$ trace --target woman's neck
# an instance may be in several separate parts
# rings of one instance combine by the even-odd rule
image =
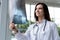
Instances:
[[[38,17],[38,23],[41,23],[44,19],[44,17]]]

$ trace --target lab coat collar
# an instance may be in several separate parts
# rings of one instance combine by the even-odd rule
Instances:
[[[40,22],[36,21],[36,24],[41,24],[45,22],[46,20],[47,19],[43,19],[42,22]]]

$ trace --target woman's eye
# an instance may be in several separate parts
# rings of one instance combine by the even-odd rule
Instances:
[[[40,8],[38,9],[42,9],[44,8]]]
[[[42,8],[37,8],[34,10],[40,9],[44,9]]]

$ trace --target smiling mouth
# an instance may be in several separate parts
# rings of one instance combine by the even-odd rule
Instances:
[[[38,11],[37,14],[40,14]]]

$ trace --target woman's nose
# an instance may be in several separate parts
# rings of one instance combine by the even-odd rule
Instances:
[[[38,8],[36,11],[39,12]]]

